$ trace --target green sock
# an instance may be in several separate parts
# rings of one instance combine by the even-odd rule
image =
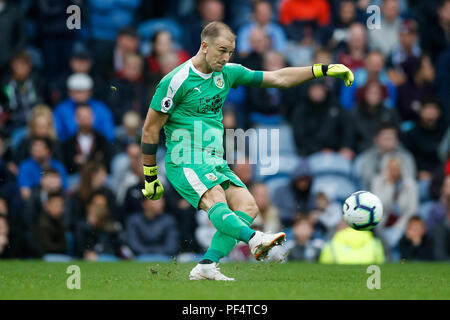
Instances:
[[[222,202],[218,202],[213,206],[210,209],[208,213],[209,218],[212,223],[217,230],[237,240],[241,240],[247,243],[255,232],[245,223],[229,208],[227,204]]]
[[[216,231],[212,239],[211,244],[207,251],[202,258],[202,260],[208,259],[216,263],[222,258],[228,255],[234,247],[238,242],[238,241],[231,237],[225,234],[220,231]],[[252,217],[241,211],[235,211],[236,215],[248,226],[250,226],[254,219]]]

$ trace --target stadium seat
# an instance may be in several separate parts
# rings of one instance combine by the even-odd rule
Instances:
[[[267,181],[278,178],[288,178],[293,172],[299,163],[302,158],[295,154],[286,153],[282,153],[277,157],[271,157],[271,161],[273,164],[273,168],[278,167],[275,174],[266,175],[265,172],[270,171],[269,169],[270,165],[268,164],[264,165],[260,160],[255,166],[255,179],[267,182]],[[278,161],[278,164],[275,164],[274,161]]]
[[[324,153],[321,152],[310,155],[307,159],[309,162],[310,166],[313,176],[330,175],[336,175],[344,177],[351,179],[352,175],[352,167],[351,162],[337,153]]]
[[[329,196],[334,198],[330,200],[335,200],[339,202],[343,203],[348,196],[353,192],[357,191],[356,187],[351,179],[345,177],[340,175],[324,175],[318,176],[313,179],[312,190],[314,194],[318,192],[325,192]]]
[[[360,155],[359,155],[357,156],[356,156],[352,163],[351,170],[351,178],[358,190],[362,189],[363,188],[362,177],[362,159]]]
[[[268,189],[269,196],[272,201],[275,197],[275,192],[279,187],[284,186],[285,186],[290,183],[290,179],[287,177],[276,177],[265,182],[266,185]]]
[[[425,180],[418,180],[417,187],[418,185],[418,189],[419,199],[420,203],[430,200],[430,183],[432,182]]]
[[[68,262],[72,260],[70,256],[62,254],[46,254],[41,258],[46,262]]]

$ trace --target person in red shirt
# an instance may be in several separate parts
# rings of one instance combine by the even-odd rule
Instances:
[[[313,20],[317,22],[319,26],[325,26],[329,24],[331,20],[331,12],[329,2],[326,0],[286,0],[281,3],[280,10],[279,20],[282,25],[288,25],[296,21],[309,21]]]

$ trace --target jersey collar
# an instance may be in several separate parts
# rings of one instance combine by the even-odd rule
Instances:
[[[213,72],[207,74],[203,73],[197,69],[195,67],[192,62],[192,59],[190,59],[189,62],[190,68],[197,74],[204,79],[208,79],[212,76]]]

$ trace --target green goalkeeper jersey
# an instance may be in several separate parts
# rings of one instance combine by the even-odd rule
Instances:
[[[160,81],[151,102],[150,107],[157,111],[170,115],[164,127],[166,137],[167,155],[172,158],[166,160],[176,163],[182,162],[195,163],[199,160],[197,156],[207,154],[213,155],[223,157],[223,141],[222,106],[231,88],[235,88],[240,85],[253,86],[260,86],[262,82],[262,72],[250,70],[240,64],[228,63],[223,67],[221,72],[214,72],[205,74],[196,69],[190,59],[173,70]]]

